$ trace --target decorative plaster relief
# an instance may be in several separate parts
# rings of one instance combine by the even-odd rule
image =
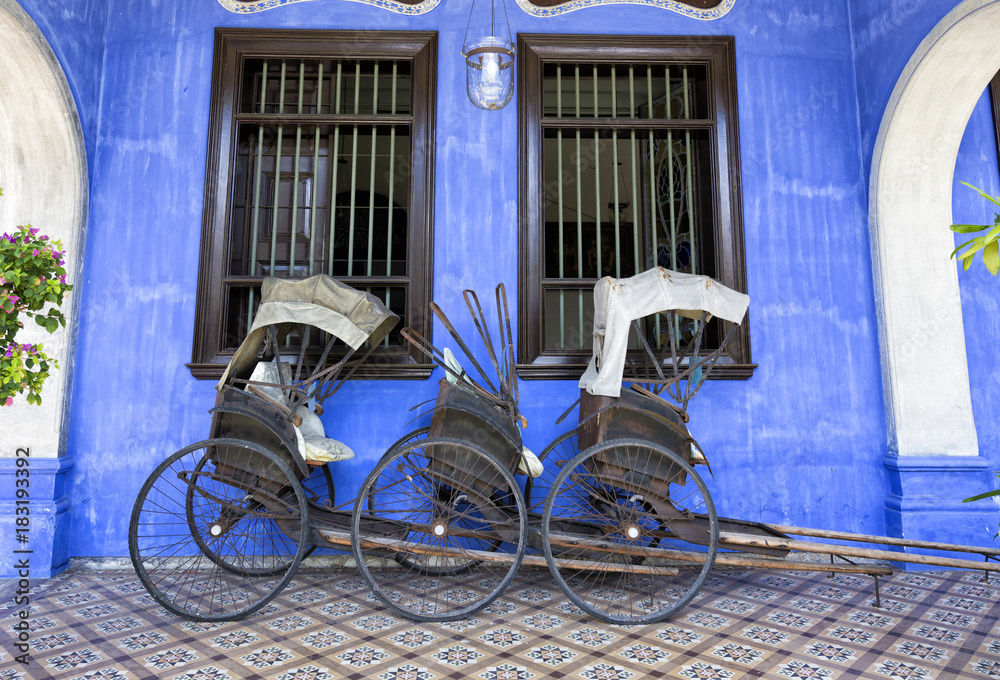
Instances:
[[[419,15],[432,11],[442,0],[350,0],[354,2],[359,2],[381,8],[396,13],[406,15]],[[295,2],[307,2],[312,0],[217,0],[227,10],[234,13],[247,14],[261,12]]]
[[[736,0],[516,0],[521,9],[530,15],[541,17],[550,17],[589,7],[620,4],[650,6],[669,10],[694,19],[705,20],[717,19],[727,14],[735,6]],[[419,15],[432,11],[442,0],[350,0],[378,7],[395,13],[407,15]],[[229,12],[244,14],[261,12],[295,2],[308,2],[313,0],[217,0]]]
[[[531,16],[550,17],[559,15],[569,12],[590,7],[621,4],[651,6],[669,10],[691,18],[702,20],[715,20],[725,15],[735,6],[736,0],[516,0],[519,7]]]

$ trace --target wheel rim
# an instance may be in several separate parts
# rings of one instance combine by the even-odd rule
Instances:
[[[718,522],[708,489],[697,473],[684,460],[663,447],[637,440],[614,440],[588,448],[562,467],[548,495],[542,517],[542,544],[552,575],[569,598],[585,612],[611,623],[652,623],[669,617],[690,603],[710,574],[718,547]],[[669,497],[649,477],[669,482]],[[636,470],[652,474],[648,477],[636,474]]]
[[[443,575],[458,575],[474,564],[477,560],[452,560],[449,566],[434,566],[429,560],[405,553],[396,553],[392,557],[400,565],[414,570],[422,575],[438,576]],[[397,450],[402,450],[404,446],[426,440],[429,436],[430,427],[423,427],[399,438],[388,450],[386,457],[393,456]],[[374,486],[369,489],[367,496],[367,512],[375,517],[393,509],[379,507],[379,498]],[[444,497],[440,494],[438,500],[447,507],[451,507],[455,512],[465,512],[458,506],[462,503],[460,494],[447,495],[447,489],[438,489],[445,492]],[[486,550],[494,552],[502,545],[503,540],[497,539]]]
[[[389,453],[364,482],[353,515],[352,548],[363,575],[382,602],[405,616],[419,620],[450,620],[465,617],[483,608],[499,596],[516,573],[525,545],[524,500],[513,477],[490,454],[458,440],[427,439],[413,442]],[[454,470],[445,476],[428,464],[436,447],[446,446],[479,462],[478,484]],[[504,561],[480,558],[484,554],[495,554]],[[392,524],[375,525],[380,520],[389,520]],[[380,541],[378,548],[364,541]]]
[[[129,533],[130,556],[142,583],[158,602],[176,614],[196,620],[232,620],[248,615],[270,601],[292,577],[308,546],[303,526],[308,526],[307,501],[300,485],[282,459],[254,444],[226,438],[197,443],[176,453],[162,463],[144,483],[133,509]],[[268,470],[265,480],[246,472],[236,472],[235,466]]]
[[[577,430],[571,430],[553,440],[538,456],[543,465],[543,472],[536,478],[527,477],[525,485],[525,498],[529,513],[538,516],[542,514],[546,500],[558,474],[565,465],[579,454]]]

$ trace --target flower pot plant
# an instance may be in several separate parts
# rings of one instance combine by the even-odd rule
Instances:
[[[8,406],[14,403],[15,397],[25,393],[28,404],[41,404],[41,389],[51,369],[58,369],[58,362],[46,354],[42,344],[18,343],[16,335],[24,326],[24,319],[30,319],[50,333],[66,323],[65,315],[58,309],[73,286],[66,282],[62,245],[59,240],[51,240],[30,225],[16,226],[14,233],[0,234],[0,406]]]

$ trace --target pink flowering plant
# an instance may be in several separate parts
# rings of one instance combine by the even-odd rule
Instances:
[[[46,354],[41,344],[17,343],[14,338],[24,325],[23,319],[31,319],[51,333],[61,326],[66,326],[66,320],[59,307],[72,286],[66,282],[62,246],[59,240],[50,240],[29,225],[17,227],[14,233],[0,235],[0,406],[10,406],[16,395],[25,393],[28,404],[41,404],[41,388],[51,369],[58,369],[58,362]]]

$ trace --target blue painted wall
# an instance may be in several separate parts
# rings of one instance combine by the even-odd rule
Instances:
[[[919,44],[947,13],[960,4],[961,0],[848,0],[854,43],[857,85],[858,115],[861,134],[865,179],[869,176],[873,150],[884,111],[899,77]]]
[[[82,116],[98,123],[84,128],[93,153],[91,213],[70,444],[74,459],[72,556],[126,555],[126,524],[134,496],[150,469],[173,451],[207,435],[214,385],[192,379],[184,364],[190,360],[200,232],[214,26],[439,31],[435,216],[435,299],[458,318],[461,287],[488,290],[504,280],[516,304],[517,256],[517,102],[498,113],[480,112],[466,100],[460,51],[469,3],[447,1],[425,16],[405,18],[363,5],[333,0],[295,4],[253,16],[233,16],[212,0],[137,3],[109,0],[105,34],[95,39],[88,26],[62,25],[49,37],[76,87]],[[796,7],[786,0],[741,0],[725,18],[703,23],[650,7],[606,7],[538,20],[511,6],[512,32],[700,34],[735,35],[748,280],[753,356],[760,367],[749,382],[710,382],[692,405],[691,429],[712,460],[715,479],[710,482],[721,514],[872,533],[883,531],[885,430],[867,228],[867,154],[882,108],[906,59],[937,18],[894,23],[891,40],[871,27],[896,6],[921,6],[920,2],[813,0]],[[436,394],[436,378],[426,382],[355,382],[338,394],[325,419],[328,431],[357,450],[357,459],[336,465],[339,497],[350,497],[387,445],[411,427],[406,408]],[[567,427],[553,425],[557,415],[577,397],[575,382],[522,382],[522,404],[531,424],[524,441],[537,452]],[[88,99],[92,84],[69,65],[80,46],[104,42],[100,100]],[[60,12],[54,3],[27,2],[41,25],[53,24]],[[922,3],[941,9],[955,0]]]
[[[104,37],[108,8],[107,0],[17,0],[39,28],[62,66],[77,106],[86,145],[88,168],[93,169],[97,148],[98,130],[104,54]]]

